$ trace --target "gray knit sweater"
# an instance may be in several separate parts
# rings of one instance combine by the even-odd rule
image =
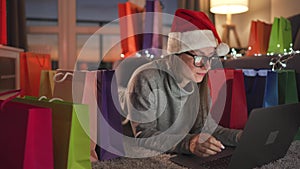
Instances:
[[[207,92],[203,92],[207,86],[205,81],[199,84],[192,83],[189,70],[183,62],[175,56],[168,56],[162,59],[156,60],[142,66],[135,71],[130,80],[127,89],[123,93],[120,99],[122,107],[127,113],[132,125],[134,133],[140,146],[164,152],[175,152],[179,153],[190,154],[189,147],[189,141],[193,136],[202,132],[210,133],[225,145],[235,146],[237,143],[236,137],[239,130],[229,129],[218,126],[211,117],[209,111],[210,106]],[[180,84],[187,80],[183,88]],[[204,102],[206,104],[200,104]]]

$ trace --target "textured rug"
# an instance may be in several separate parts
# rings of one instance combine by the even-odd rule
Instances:
[[[172,156],[173,155],[167,154],[162,154],[153,157],[145,158],[125,158],[125,157],[107,161],[101,161],[93,163],[92,162],[93,169],[134,169],[138,168],[149,169],[187,169],[174,163],[169,160]],[[300,141],[294,141],[291,145],[285,157],[271,163],[267,165],[260,167],[260,169],[299,169],[300,167]]]

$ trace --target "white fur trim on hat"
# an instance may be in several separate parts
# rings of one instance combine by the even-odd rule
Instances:
[[[225,43],[223,43],[223,42],[219,44],[216,49],[216,54],[219,56],[224,56],[228,54],[229,50],[229,46]]]
[[[214,35],[212,31],[210,30],[192,30],[194,31],[180,32],[173,32],[169,33],[167,50],[168,54],[175,54],[182,53],[188,51],[195,50],[208,47],[217,47],[217,52],[218,56],[223,56],[221,55],[227,51],[228,54],[229,48],[227,44],[228,51],[226,48],[223,44],[225,43],[220,43],[222,44],[220,48]]]

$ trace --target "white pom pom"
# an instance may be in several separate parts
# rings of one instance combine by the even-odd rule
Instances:
[[[216,51],[217,55],[220,56],[224,56],[228,54],[229,50],[229,46],[225,43],[221,43],[217,46]]]

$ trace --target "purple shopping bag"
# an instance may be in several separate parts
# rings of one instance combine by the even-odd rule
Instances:
[[[145,23],[143,39],[143,49],[147,50],[151,48],[152,47],[153,29],[154,9],[154,1],[150,0],[147,0],[146,3],[145,9],[146,9],[145,19]]]
[[[96,150],[99,160],[107,160],[116,158],[120,156],[124,156],[123,135],[123,130],[121,120],[121,116],[118,111],[117,107],[119,107],[118,99],[112,99],[112,89],[117,92],[115,81],[111,81],[114,76],[114,70],[101,70],[97,72],[97,99],[98,107],[97,130],[97,145]]]

